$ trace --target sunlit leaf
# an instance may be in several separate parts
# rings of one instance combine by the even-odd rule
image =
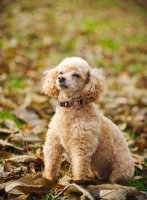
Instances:
[[[126,200],[126,196],[127,192],[125,190],[121,189],[117,190],[102,190],[100,191],[100,195],[101,199],[111,200],[115,200],[113,199],[118,200]]]
[[[17,150],[23,151],[22,150],[22,149],[10,143],[0,139],[0,148],[3,147],[1,148],[11,147]]]
[[[32,157],[27,155],[22,155],[18,156],[15,156],[6,160],[6,162],[24,162],[28,163],[35,162],[35,158]]]
[[[65,187],[56,197],[56,198],[60,195],[66,190],[68,189],[69,191],[73,192],[80,193],[86,197],[91,200],[95,200],[94,199],[88,191],[82,187],[73,183],[74,184],[70,184]]]

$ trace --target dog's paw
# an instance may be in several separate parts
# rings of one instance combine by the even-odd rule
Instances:
[[[42,173],[42,178],[49,179],[47,180],[53,181],[54,179],[54,177],[49,173],[45,171]]]

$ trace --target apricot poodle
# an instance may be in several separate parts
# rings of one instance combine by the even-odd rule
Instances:
[[[78,56],[64,59],[56,68],[45,70],[43,82],[43,91],[49,96],[58,98],[58,103],[55,114],[50,122],[43,151],[44,152],[45,168],[43,175],[46,179],[53,180],[58,176],[62,159],[62,153],[66,152],[71,161],[73,178],[76,180],[86,179],[88,174],[92,177],[96,176],[102,179],[112,182],[128,181],[134,175],[134,163],[130,152],[126,142],[119,128],[110,120],[101,114],[94,102],[99,98],[104,89],[105,84],[105,80],[102,69],[94,68],[93,70],[86,61]]]

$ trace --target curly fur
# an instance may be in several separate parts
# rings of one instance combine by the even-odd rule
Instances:
[[[95,101],[99,98],[104,89],[105,84],[104,79],[105,81],[103,74],[103,70],[101,69],[92,69],[94,70],[90,70],[89,75],[89,79],[88,84],[86,84],[81,94],[82,98],[83,99],[85,99],[83,100],[87,102]]]
[[[59,90],[57,89],[55,80],[56,80],[58,76],[57,72],[58,72],[57,68],[54,69],[48,70],[47,69],[44,73],[43,84],[43,92],[47,95],[55,97],[58,97],[59,93]]]
[[[90,171],[91,177],[96,176],[102,179],[111,181],[112,182],[127,181],[134,175],[134,163],[130,152],[126,142],[121,132],[115,124],[99,112],[94,102],[94,101],[98,99],[103,91],[105,86],[105,79],[103,75],[102,69],[92,69],[85,60],[78,57],[72,57],[64,60],[54,69],[46,71],[43,84],[43,89],[46,94],[53,97],[57,97],[61,101],[76,101],[82,99],[84,103],[83,104],[70,107],[61,107],[57,104],[56,113],[53,117],[51,122],[50,122],[43,151],[45,160],[45,168],[43,176],[51,180],[55,179],[59,173],[61,161],[61,154],[65,152],[69,155],[72,165],[72,172],[74,179],[78,180],[87,178],[86,176]]]

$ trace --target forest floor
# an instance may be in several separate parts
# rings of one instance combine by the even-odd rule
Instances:
[[[136,4],[131,1],[126,2],[119,0],[84,1],[52,0],[33,1],[25,0],[20,1],[16,0],[12,0],[11,3],[7,0],[0,1],[0,96],[0,199],[20,199],[35,200],[39,199],[46,200],[55,198],[60,199],[79,199],[82,193],[86,196],[91,194],[96,199],[125,199],[127,194],[127,199],[147,199],[147,25],[147,9],[139,4]],[[43,179],[41,175],[44,167],[42,149],[45,139],[48,124],[55,111],[56,100],[45,96],[42,91],[41,79],[45,68],[55,66],[63,59],[72,56],[80,56],[87,60],[92,67],[103,67],[106,78],[107,89],[102,97],[96,104],[102,113],[118,125],[127,141],[133,157],[135,161],[135,175],[127,185],[127,189],[120,185],[108,185],[104,184],[103,189],[97,188],[96,190],[89,188],[99,184],[98,180],[94,180],[89,183],[80,181],[78,182],[67,180],[72,179],[69,169],[69,163],[63,159],[62,168],[58,182],[50,182],[49,180]],[[69,189],[63,192],[64,188],[69,184]],[[84,192],[80,187],[84,185]]]

